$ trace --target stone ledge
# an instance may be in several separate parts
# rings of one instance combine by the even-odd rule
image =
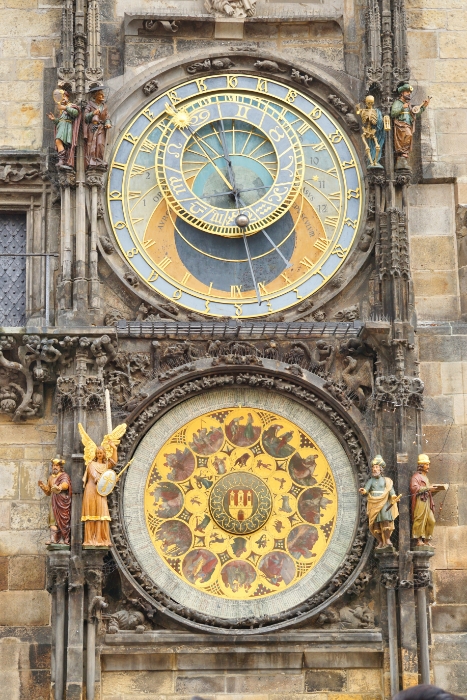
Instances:
[[[294,647],[308,652],[303,646],[313,645],[313,652],[322,652],[328,649],[334,652],[362,651],[372,653],[380,652],[382,648],[382,633],[380,629],[371,630],[351,630],[307,631],[249,635],[240,633],[231,637],[221,634],[200,634],[188,632],[176,632],[161,630],[141,633],[125,632],[105,635],[103,653],[115,653],[106,647],[121,647],[125,650],[132,646],[136,654],[142,646],[154,646],[158,652],[167,649],[166,653],[170,653],[170,646],[177,645],[177,653],[230,653],[234,645],[236,653],[268,650],[272,645],[275,652],[285,651],[290,652],[295,651]],[[322,645],[321,649],[317,648],[317,644]]]
[[[211,671],[249,672],[254,671],[285,671],[307,669],[330,669],[365,668],[380,669],[383,665],[383,653],[381,649],[369,647],[349,650],[343,646],[337,649],[321,648],[308,650],[299,645],[293,647],[292,652],[289,647],[269,649],[239,649],[237,644],[234,650],[224,651],[203,648],[193,649],[179,649],[168,654],[164,651],[141,653],[140,649],[104,650],[101,657],[103,671],[164,671],[168,670],[188,672]]]

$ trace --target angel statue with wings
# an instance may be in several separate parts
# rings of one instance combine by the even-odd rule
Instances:
[[[107,501],[108,496],[116,482],[116,476],[112,468],[118,463],[117,448],[126,430],[126,424],[119,425],[105,436],[99,448],[86,432],[81,424],[77,424],[84,447],[84,459],[86,466],[83,478],[84,490],[81,521],[85,523],[83,547],[111,547],[109,522],[111,521]]]

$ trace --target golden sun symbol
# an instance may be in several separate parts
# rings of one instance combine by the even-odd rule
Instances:
[[[174,125],[178,128],[183,129],[189,127],[191,122],[191,118],[188,112],[185,110],[176,111],[173,107],[166,103],[165,106],[165,110],[172,118]]]

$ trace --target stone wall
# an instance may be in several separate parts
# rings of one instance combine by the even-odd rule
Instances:
[[[45,542],[47,534],[47,505],[37,484],[38,479],[47,479],[48,469],[48,460],[55,455],[55,426],[46,425],[41,421],[32,421],[25,425],[13,425],[9,416],[1,415],[0,420],[0,645],[0,682],[4,696],[16,700],[45,700],[49,697],[50,681],[50,597],[45,588]]]
[[[467,324],[434,324],[423,326],[418,331],[420,348],[421,376],[425,382],[427,397],[422,441],[424,450],[429,454],[431,461],[430,480],[435,483],[451,483],[446,497],[441,493],[435,497],[437,524],[434,540],[436,551],[433,561],[434,575],[434,604],[431,608],[433,632],[432,655],[435,684],[461,695],[467,694],[466,636],[467,628],[467,499],[466,457],[467,445]],[[438,506],[443,503],[441,513]]]
[[[61,0],[3,0],[0,4],[0,122],[2,126],[0,137],[0,149],[39,150],[43,141],[43,119],[44,115],[43,102],[44,69],[52,66],[55,54],[59,48],[60,38]],[[53,108],[51,95],[47,99],[46,111]]]

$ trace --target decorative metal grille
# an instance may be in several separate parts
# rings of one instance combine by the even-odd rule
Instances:
[[[13,327],[24,326],[26,319],[25,313],[26,299],[26,257],[20,257],[26,253],[26,212],[0,212],[0,326],[9,326]],[[9,255],[13,257],[4,257]]]

